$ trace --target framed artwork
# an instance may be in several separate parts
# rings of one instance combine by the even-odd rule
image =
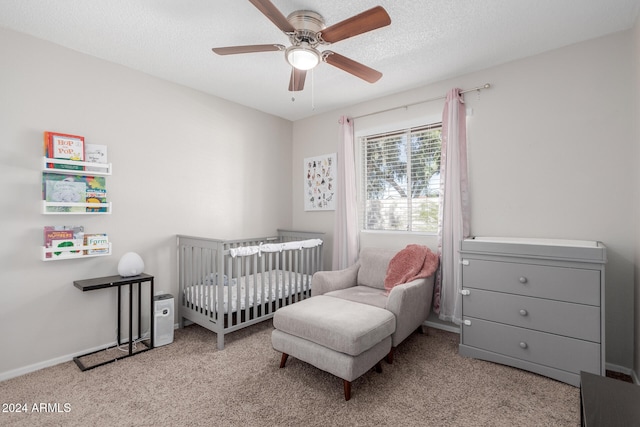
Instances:
[[[335,198],[336,178],[336,153],[328,154],[304,159],[304,204],[305,211],[324,210],[335,210],[336,196]]]

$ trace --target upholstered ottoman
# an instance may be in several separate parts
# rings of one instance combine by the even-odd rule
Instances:
[[[351,393],[351,382],[375,366],[377,371],[381,372],[380,361],[391,351],[391,335],[395,330],[395,317],[390,311],[377,307],[333,297],[319,295],[276,310],[273,320],[272,345],[275,350],[282,352],[280,367],[283,368],[289,355],[343,379],[345,400],[349,400]]]

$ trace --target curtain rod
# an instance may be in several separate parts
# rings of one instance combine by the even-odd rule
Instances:
[[[405,108],[405,109],[409,107],[442,99],[446,99],[446,95],[445,95],[413,103],[387,109],[366,114],[359,116],[353,117],[353,120],[373,115],[395,110]],[[477,91],[490,88],[491,86],[488,82],[482,86],[479,86],[471,89],[463,90],[460,93],[462,94],[470,92]]]

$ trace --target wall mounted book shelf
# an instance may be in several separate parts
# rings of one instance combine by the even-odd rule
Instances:
[[[112,175],[112,163],[97,163],[62,159],[58,159],[43,157],[43,161],[42,170],[48,172],[73,175],[96,175],[105,176]],[[54,167],[57,165],[64,165],[73,167],[74,168]],[[80,167],[85,169],[75,169]]]
[[[103,215],[112,213],[112,203],[108,201],[108,194],[106,186],[106,177],[112,175],[112,164],[107,162],[107,149],[105,145],[85,144],[85,139],[81,136],[48,132],[44,132],[44,155],[41,160],[42,178],[42,214],[51,215]],[[106,233],[85,233],[82,225],[66,226],[53,225],[44,227],[44,243],[41,247],[41,260],[50,261],[107,256],[112,254],[112,246]]]
[[[112,214],[112,202],[101,203],[71,202],[52,202],[42,201],[42,213],[49,215],[53,214],[56,215],[83,214]]]
[[[95,257],[104,256],[108,256],[112,254],[112,246],[110,241],[107,246],[103,246],[99,247],[95,246],[80,246],[58,247],[41,247],[41,257],[42,261],[53,261],[74,259]],[[47,255],[51,255],[48,258]]]
[[[112,163],[99,163],[49,158],[45,156],[42,160],[43,182],[43,195],[42,214],[49,214],[112,214],[112,204],[106,200],[105,177],[112,174]],[[104,198],[89,200],[90,185],[85,185],[85,189],[82,194],[87,195],[78,201],[58,200],[52,201],[46,192],[52,190],[48,188],[49,181],[53,176],[57,179],[53,182],[64,181],[72,181],[69,186],[75,185],[73,181],[83,182],[100,182]],[[75,178],[64,178],[66,176]]]

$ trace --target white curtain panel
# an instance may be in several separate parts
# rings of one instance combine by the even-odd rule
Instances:
[[[340,139],[337,154],[337,166],[336,209],[335,213],[332,270],[338,270],[346,268],[354,264],[358,260],[359,247],[357,209],[355,146],[353,120],[343,115],[339,120],[340,128]]]
[[[466,132],[466,110],[460,88],[455,88],[448,92],[443,113],[441,172],[441,199],[440,214],[441,220],[438,237],[438,242],[441,259],[441,268],[436,286],[435,305],[440,319],[458,324],[461,324],[461,268],[459,251],[461,244],[461,240],[469,236],[469,217],[468,178]]]

